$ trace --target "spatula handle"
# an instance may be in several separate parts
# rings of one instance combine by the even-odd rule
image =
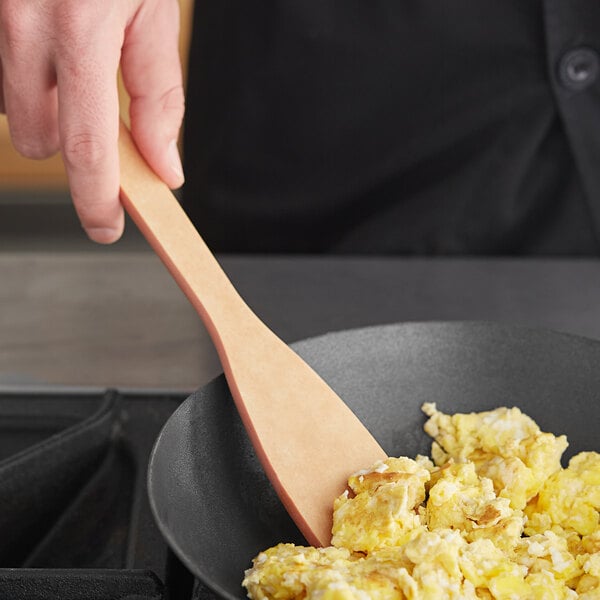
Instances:
[[[214,341],[219,345],[219,340],[214,339],[215,323],[218,319],[219,336],[226,335],[228,322],[241,311],[250,313],[246,306],[211,252],[181,207],[177,199],[162,180],[157,176],[141,156],[126,126],[121,122],[119,144],[121,175],[121,200],[126,210],[200,315]]]
[[[385,453],[356,417],[333,391],[300,357],[261,322],[242,300],[167,186],[156,176],[140,155],[126,127],[122,125],[120,135],[121,181],[122,201],[126,209],[198,312],[217,349],[231,393],[246,429],[266,473],[287,510],[309,542],[326,545],[331,540],[331,501],[343,491],[348,473],[385,457]]]

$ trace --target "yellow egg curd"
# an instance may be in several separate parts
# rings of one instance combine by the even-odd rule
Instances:
[[[446,599],[551,600],[576,598],[600,600],[600,454],[586,451],[573,457],[567,468],[562,468],[560,458],[568,444],[566,438],[541,431],[536,423],[517,408],[501,408],[479,413],[446,415],[438,411],[433,403],[422,406],[428,418],[424,429],[433,439],[431,457],[389,458],[349,477],[347,490],[334,501],[332,547],[318,548],[281,544],[260,553],[246,572],[243,583],[251,600],[434,600]]]

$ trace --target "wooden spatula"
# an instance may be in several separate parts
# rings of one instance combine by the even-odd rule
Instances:
[[[349,474],[386,457],[384,451],[358,419],[335,393],[309,366],[258,319],[241,298],[167,186],[158,178],[140,155],[126,127],[122,123],[120,136],[121,198],[125,208],[199,314],[215,345],[235,403],[265,471],[285,507],[309,543],[315,545],[329,545],[331,538],[332,502],[343,491]]]

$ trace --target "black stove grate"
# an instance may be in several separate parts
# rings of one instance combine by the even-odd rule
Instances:
[[[7,390],[0,390],[0,600],[65,600],[85,598],[91,600],[190,600],[194,594],[194,579],[169,550],[152,517],[146,490],[146,475],[149,456],[155,440],[163,424],[188,394],[160,392],[101,390]]]

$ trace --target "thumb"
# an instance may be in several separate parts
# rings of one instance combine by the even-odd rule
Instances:
[[[124,83],[130,96],[131,133],[140,151],[154,171],[172,188],[179,188],[185,181],[177,147],[177,141],[184,114],[184,95],[178,43],[179,29],[179,6],[177,0],[161,0],[153,2],[149,0],[142,5],[127,31],[122,52],[121,67]]]

